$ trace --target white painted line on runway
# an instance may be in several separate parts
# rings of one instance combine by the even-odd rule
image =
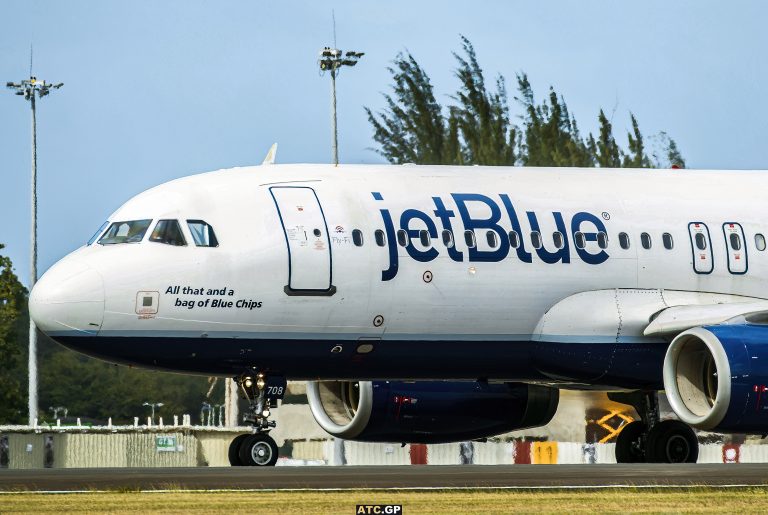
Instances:
[[[445,491],[502,490],[592,490],[615,489],[689,489],[698,488],[721,489],[744,488],[768,488],[768,483],[762,484],[685,484],[664,485],[644,484],[639,485],[625,484],[601,485],[568,485],[510,486],[414,487],[385,487],[327,488],[294,488],[234,489],[158,489],[121,491],[121,489],[105,490],[38,490],[0,491],[0,495],[21,494],[48,494],[52,495],[69,494],[126,493],[233,493],[280,492],[341,492],[364,491]]]

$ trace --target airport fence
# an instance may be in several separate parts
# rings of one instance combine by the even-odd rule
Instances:
[[[413,444],[405,445],[344,441],[343,461],[338,460],[338,453],[332,440],[320,441],[292,441],[292,457],[282,456],[278,464],[393,465],[450,465],[471,464],[486,465],[509,464],[572,464],[615,463],[615,444],[515,440],[509,441],[468,442],[445,444]],[[704,443],[700,446],[699,463],[768,463],[768,445],[757,444]]]
[[[185,415],[180,424],[177,418],[171,425],[146,423],[123,426],[52,425],[24,426],[0,426],[0,468],[168,467],[228,466],[228,447],[234,436],[251,431],[248,427],[230,428],[214,426],[193,426]],[[412,444],[406,445],[341,441],[326,437],[305,439],[286,438],[277,440],[281,446],[278,465],[359,465],[564,464],[615,463],[614,452],[615,444],[596,444],[573,442],[535,441],[521,439],[443,444]],[[768,463],[768,446],[757,443],[701,443],[699,463]]]

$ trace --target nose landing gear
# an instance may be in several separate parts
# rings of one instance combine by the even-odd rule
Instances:
[[[260,372],[255,374],[244,374],[234,379],[238,385],[241,398],[247,399],[249,403],[248,411],[243,415],[243,421],[253,426],[253,433],[238,436],[230,443],[228,455],[231,466],[274,466],[278,458],[278,447],[274,439],[269,436],[268,432],[276,426],[276,422],[269,420],[271,410],[277,408],[279,399],[284,397],[286,386],[285,378],[273,378],[268,380],[265,374]]]
[[[695,463],[698,458],[698,441],[695,433],[691,427],[677,420],[668,420],[660,421],[657,392],[609,393],[610,400],[633,406],[641,417],[641,421],[635,421],[625,426],[617,437],[615,455],[618,463]]]

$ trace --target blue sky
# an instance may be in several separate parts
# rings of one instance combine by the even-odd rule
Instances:
[[[768,168],[764,136],[768,131],[764,90],[768,84],[767,35],[768,3],[758,1],[652,0],[642,2],[539,0],[465,2],[433,1],[218,1],[3,1],[0,5],[0,81],[19,80],[28,76],[29,43],[35,43],[35,75],[66,86],[38,103],[40,272],[83,243],[111,212],[136,193],[173,178],[218,168],[259,163],[273,141],[279,142],[278,162],[326,162],[330,159],[329,78],[318,76],[317,50],[332,43],[331,10],[336,9],[338,47],[367,52],[356,68],[344,71],[338,82],[340,160],[351,163],[382,162],[370,148],[374,143],[362,106],[382,107],[381,93],[389,88],[388,65],[398,52],[408,49],[428,71],[441,101],[456,88],[451,52],[460,48],[459,33],[471,39],[487,75],[504,74],[511,83],[516,72],[526,71],[539,98],[553,85],[563,94],[585,133],[594,129],[599,107],[612,114],[617,132],[625,130],[631,109],[647,136],[664,129],[677,140],[690,168]],[[29,105],[8,91],[0,91],[0,238],[25,285],[29,267]]]

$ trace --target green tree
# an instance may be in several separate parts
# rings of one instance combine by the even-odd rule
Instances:
[[[454,53],[458,66],[455,75],[460,81],[461,86],[454,98],[459,104],[451,108],[451,119],[457,121],[463,147],[460,152],[462,158],[460,162],[485,165],[513,165],[516,161],[515,149],[517,133],[516,128],[510,122],[505,79],[501,76],[497,77],[495,93],[487,90],[482,70],[479,65],[474,48],[468,40],[462,36],[463,50],[466,58]]]
[[[382,147],[377,151],[391,162],[397,164],[409,163],[432,164],[459,164],[463,161],[458,152],[458,142],[457,123],[455,118],[447,119],[443,114],[442,109],[434,97],[433,89],[428,76],[412,56],[399,54],[395,60],[394,67],[388,68],[392,75],[394,96],[384,94],[387,108],[377,117],[366,107],[369,120],[374,128],[374,138]]]
[[[148,408],[141,406],[145,402],[161,402],[165,405],[156,412],[156,416],[163,416],[167,424],[173,415],[191,414],[196,422],[203,400],[215,405],[223,401],[223,388],[218,388],[212,398],[205,398],[210,385],[206,377],[185,375],[116,365],[86,356],[62,347],[47,337],[41,335],[39,367],[41,419],[51,419],[51,412],[45,408],[52,406],[63,406],[67,408],[69,417],[103,423],[112,418],[115,424],[130,424],[136,416],[143,422],[149,414]]]
[[[598,166],[605,168],[613,168],[620,167],[622,163],[621,158],[623,153],[614,139],[612,125],[605,115],[602,109],[599,112],[598,120],[600,126],[599,137],[597,141],[595,159]]]
[[[639,129],[639,125],[635,116],[631,114],[632,133],[628,133],[628,153],[624,155],[622,166],[626,168],[650,168],[654,166],[646,153],[643,137]],[[674,146],[674,141],[669,142]]]
[[[10,258],[0,254],[0,423],[21,423],[23,419],[24,400],[18,377],[15,372],[18,367],[20,354],[18,346],[19,335],[22,331],[21,325],[27,318],[23,316],[26,306],[26,290],[15,275]],[[4,244],[0,244],[0,251],[4,248]]]
[[[454,73],[459,82],[459,89],[449,98],[453,103],[444,107],[436,100],[429,76],[411,54],[399,54],[389,69],[393,79],[393,94],[384,94],[386,108],[376,114],[366,106],[367,116],[374,129],[374,140],[379,146],[374,150],[392,163],[502,165],[600,167],[660,167],[672,165],[683,166],[684,161],[675,142],[664,133],[656,137],[662,148],[648,155],[636,117],[630,113],[632,128],[628,135],[627,152],[622,149],[615,138],[612,124],[601,109],[598,114],[599,134],[581,137],[575,117],[570,114],[564,98],[551,88],[546,99],[540,103],[536,101],[527,74],[517,75],[518,103],[522,108],[522,127],[515,126],[510,113],[504,76],[497,76],[494,90],[489,90],[471,41],[461,36],[462,54],[453,53],[457,63]]]
[[[587,167],[594,166],[594,153],[588,144],[581,139],[575,118],[571,117],[564,99],[558,96],[554,89],[550,88],[548,99],[541,104],[536,104],[530,81],[525,73],[517,76],[519,97],[515,97],[524,110],[522,117],[524,140],[522,144],[521,163],[526,166],[568,166]]]

